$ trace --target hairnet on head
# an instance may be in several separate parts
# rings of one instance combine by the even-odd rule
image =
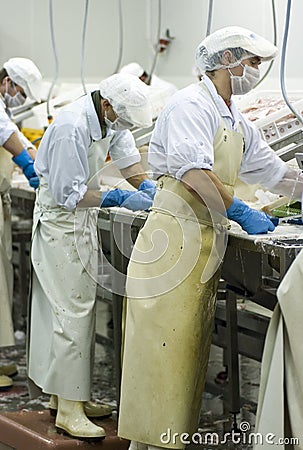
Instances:
[[[199,45],[196,51],[196,63],[201,71],[212,71],[224,67],[221,60],[221,56],[225,50],[230,50],[235,57],[235,62],[239,62],[246,58],[254,56],[258,56],[264,61],[273,59],[277,53],[277,47],[264,38],[249,30],[238,26],[231,26],[220,29],[206,37]]]
[[[118,73],[120,74],[115,74],[101,81],[100,86],[100,93],[103,98],[108,100],[118,116],[133,123],[137,126],[142,127],[148,127],[152,125],[152,108],[148,97],[149,87],[137,77],[133,75]]]
[[[8,75],[12,80],[13,82],[21,87],[29,98],[38,102],[42,101],[41,100],[42,76],[34,62],[29,59],[25,58],[15,57],[16,58],[11,58],[3,65]]]
[[[124,73],[134,75],[138,77],[140,77],[143,75],[144,71],[144,70],[138,63],[134,62],[132,63],[130,63],[122,67],[119,72],[122,73]]]

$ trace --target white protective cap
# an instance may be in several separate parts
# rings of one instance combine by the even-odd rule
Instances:
[[[132,63],[130,63],[122,67],[119,72],[122,73],[131,74],[141,78],[142,74],[143,76],[144,70],[138,63],[134,62]]]
[[[273,59],[276,55],[278,50],[276,46],[264,38],[249,30],[238,26],[230,26],[218,30],[215,32],[207,36],[199,45],[196,52],[196,63],[201,71],[213,70],[224,67],[221,61],[221,55],[224,50],[231,49],[237,49],[235,53],[236,59],[240,61],[248,57],[255,56],[261,57],[262,61],[267,61]]]
[[[12,80],[16,84],[23,88],[25,94],[31,99],[40,102],[41,100],[42,76],[39,70],[32,60],[25,58],[16,57],[14,58],[10,58],[3,66],[6,70],[8,75]]]
[[[100,93],[103,98],[108,100],[113,108],[116,114],[120,117],[131,122],[135,125],[141,127],[148,127],[152,125],[152,110],[148,95],[149,95],[149,87],[137,77],[133,75],[119,73],[111,76],[101,81],[100,86]]]

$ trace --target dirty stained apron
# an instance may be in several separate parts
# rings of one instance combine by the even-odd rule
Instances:
[[[2,147],[0,147],[0,347],[14,345],[14,335],[12,315],[13,287],[12,245],[11,220],[11,203],[9,193],[13,171],[15,166],[12,160],[12,155]]]
[[[181,433],[194,433],[198,424],[213,328],[216,294],[226,242],[227,219],[217,213],[211,217],[207,208],[186,190],[182,182],[168,176],[163,176],[158,179],[157,190],[152,209],[144,226],[138,235],[128,268],[126,289],[127,301],[127,310],[125,328],[118,435],[127,439],[162,447],[182,449],[184,445],[179,440]],[[227,129],[222,121],[214,140],[214,172],[232,194],[243,154],[243,137],[240,133]],[[176,442],[159,439],[162,433],[169,433],[179,433]]]
[[[275,443],[279,438],[286,439],[297,438],[298,442],[286,445],[278,445],[282,449],[289,449],[303,450],[303,362],[302,353],[303,331],[302,327],[303,307],[302,295],[303,289],[303,252],[301,251],[281,282],[277,292],[278,302],[272,316],[266,338],[262,361],[260,387],[256,423],[256,431],[265,436],[271,433],[275,435]],[[263,445],[254,445],[255,450],[265,450],[274,447],[269,443],[263,442]]]
[[[35,205],[31,256],[33,269],[31,306],[29,350],[29,378],[46,393],[55,394],[68,400],[87,401],[91,396],[91,382],[95,337],[95,320],[96,288],[98,264],[98,248],[97,221],[99,208],[77,208],[71,212],[57,205],[48,189],[47,181],[42,177],[37,193]],[[110,137],[94,143],[88,149],[89,179],[87,183],[88,189],[100,189],[98,173],[104,164],[110,143]]]

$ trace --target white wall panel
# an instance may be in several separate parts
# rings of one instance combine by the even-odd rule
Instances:
[[[46,78],[51,79],[54,74],[54,59],[51,47],[48,0],[11,0],[7,2],[1,0],[0,57],[1,63],[12,56],[24,56],[32,58],[37,64]],[[191,73],[196,46],[205,37],[207,22],[208,0],[162,0],[162,18],[161,35],[168,29],[175,38],[166,52],[159,55],[156,71],[160,76],[174,82],[181,87],[194,80]],[[118,0],[90,0],[86,37],[85,76],[86,81],[96,81],[112,73],[116,65],[118,54]],[[122,0],[123,8],[124,41],[123,64],[136,60],[147,69],[151,67],[154,54],[152,45],[155,44],[157,28],[157,12],[158,0]],[[85,1],[81,0],[53,0],[55,33],[60,66],[59,78],[75,81],[80,80],[80,58],[82,29]],[[229,25],[240,25],[251,29],[273,41],[273,29],[271,13],[271,0],[214,0],[212,30]],[[303,72],[303,59],[298,52],[302,42],[302,34],[303,0],[293,0],[287,52],[287,86],[294,90],[299,82],[298,89],[302,89],[301,76]],[[287,0],[276,0],[278,35],[278,45],[281,50]],[[278,56],[271,73],[264,85],[279,87],[280,58]]]

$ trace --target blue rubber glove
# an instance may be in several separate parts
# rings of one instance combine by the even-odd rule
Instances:
[[[33,176],[33,177],[29,179],[29,182],[30,186],[34,188],[35,189],[37,189],[39,186],[39,177],[37,176]]]
[[[297,218],[299,219],[291,219],[287,220],[287,223],[297,225],[303,225],[303,221],[302,218]]]
[[[156,193],[156,187],[155,183],[148,179],[146,179],[139,185],[138,189],[139,191],[143,191],[153,200]]]
[[[23,149],[21,153],[18,155],[12,158],[15,164],[22,168],[24,174],[29,181],[29,184],[36,189],[39,185],[39,179],[34,169],[34,162],[30,155],[29,154],[26,149]]]
[[[141,191],[131,191],[118,189],[114,189],[107,192],[103,192],[101,196],[101,200],[100,207],[110,207],[117,206],[124,207],[133,211],[143,210],[147,210],[151,207],[152,203],[152,199],[145,193]]]
[[[249,234],[263,234],[269,231],[274,231],[275,227],[269,216],[265,213],[251,208],[243,202],[235,197],[234,196],[232,205],[226,210],[228,218],[235,221]]]

